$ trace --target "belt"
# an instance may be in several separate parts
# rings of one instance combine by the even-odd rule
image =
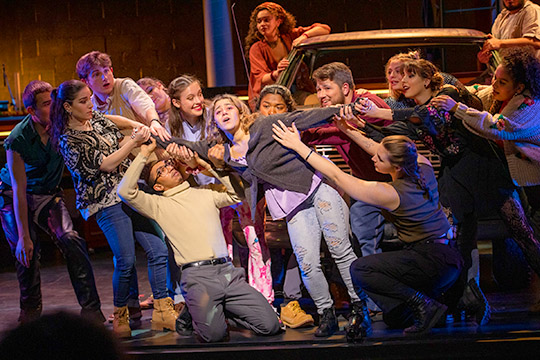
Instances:
[[[433,239],[427,240],[424,242],[427,244],[443,244],[447,245],[449,244],[449,240],[446,238],[441,238],[437,239]]]
[[[208,265],[215,265],[224,264],[232,261],[230,257],[228,255],[227,257],[215,258],[217,259],[204,260],[192,262],[182,265],[181,270],[184,270],[191,267],[198,267]]]

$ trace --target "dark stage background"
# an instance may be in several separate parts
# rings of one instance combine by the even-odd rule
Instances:
[[[30,80],[41,79],[50,82],[55,86],[68,79],[77,78],[74,70],[76,62],[81,55],[92,50],[104,51],[112,56],[115,76],[137,79],[143,76],[152,76],[162,79],[166,84],[180,73],[193,73],[206,82],[203,11],[203,0],[124,0],[90,1],[59,0],[53,2],[45,0],[0,0],[0,62],[6,65],[7,76],[13,90],[17,93],[17,83],[23,88]],[[439,26],[438,10],[441,3],[446,10],[490,7],[492,0],[388,0],[384,1],[374,0],[302,0],[296,1],[277,1],[295,16],[299,25],[308,25],[314,22],[330,24],[333,32],[394,28],[423,27],[422,4],[433,4],[436,12],[434,26]],[[467,27],[489,32],[492,20],[490,10],[448,13],[444,15],[444,27]],[[261,0],[237,0],[235,10],[242,41],[247,33],[250,12]],[[235,55],[235,76],[237,85],[245,87],[247,82],[237,40],[234,35],[233,44]],[[0,87],[0,100],[9,100],[8,88],[2,83]],[[374,66],[380,66],[383,77],[383,65],[378,58]]]

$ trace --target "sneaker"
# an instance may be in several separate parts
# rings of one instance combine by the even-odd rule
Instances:
[[[314,324],[314,320],[312,316],[307,314],[300,306],[297,300],[289,302],[286,306],[281,305],[281,313],[280,318],[283,323],[287,326],[291,328],[297,328],[305,326],[311,326]]]
[[[192,334],[193,332],[193,328],[192,319],[187,307],[188,306],[184,306],[178,316],[176,320],[176,325],[175,327],[176,331],[179,335],[188,336]]]
[[[323,310],[323,314],[321,316],[319,326],[315,332],[315,337],[328,337],[334,334],[338,329],[338,325],[337,318],[335,314],[334,306]]]

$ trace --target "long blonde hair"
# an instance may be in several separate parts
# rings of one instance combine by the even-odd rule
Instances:
[[[396,100],[400,98],[402,94],[395,90],[393,90],[388,80],[387,72],[388,74],[388,69],[393,62],[398,62],[403,63],[407,61],[421,59],[419,51],[415,50],[416,51],[411,51],[407,53],[399,53],[391,57],[387,62],[385,66],[385,76],[388,86],[390,96]]]

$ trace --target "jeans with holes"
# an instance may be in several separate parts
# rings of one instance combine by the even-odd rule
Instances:
[[[320,244],[322,235],[337,266],[353,302],[360,300],[353,289],[349,268],[353,261],[357,258],[353,251],[349,237],[349,212],[346,203],[336,190],[323,182],[312,194],[287,217],[287,225],[291,243],[301,271],[302,279],[317,308],[318,313],[322,314],[324,309],[332,307],[333,303],[330,295],[328,283],[321,268],[320,255]]]
[[[127,305],[131,280],[135,266],[135,240],[142,246],[146,253],[148,264],[148,275],[153,294],[155,299],[160,299],[168,297],[166,279],[168,251],[161,231],[156,223],[144,217],[121,202],[101,210],[96,213],[96,220],[107,239],[116,260],[113,275],[114,306],[119,307]]]

